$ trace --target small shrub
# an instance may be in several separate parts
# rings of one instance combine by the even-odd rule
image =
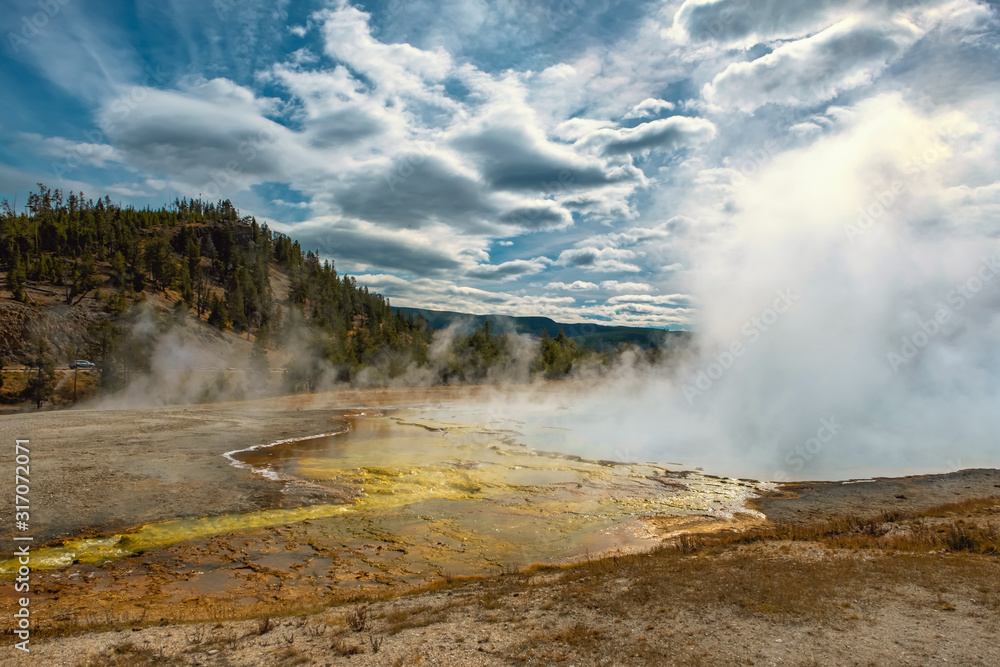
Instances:
[[[335,638],[331,647],[331,648],[337,655],[342,656],[356,655],[361,653],[361,648],[357,645],[345,641],[339,638]]]
[[[257,627],[257,635],[264,635],[275,627],[275,623],[273,621],[270,617],[264,617],[266,618],[259,619]]]
[[[980,528],[973,526],[964,526],[960,521],[952,524],[943,538],[944,545],[951,551],[967,551],[973,553],[996,553],[998,549],[998,536],[992,527]]]
[[[364,632],[368,627],[370,616],[370,612],[367,606],[359,606],[347,615],[347,625],[355,632]]]

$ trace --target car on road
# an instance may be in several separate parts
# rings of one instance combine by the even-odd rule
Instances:
[[[96,368],[96,364],[86,360],[77,360],[70,363],[69,366],[72,369],[91,369]]]

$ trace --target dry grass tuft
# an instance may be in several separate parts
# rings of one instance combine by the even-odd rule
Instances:
[[[258,620],[257,625],[257,635],[263,635],[267,633],[276,627],[275,622],[269,617],[265,617]]]
[[[362,605],[349,612],[347,616],[347,624],[349,628],[355,632],[362,632],[369,628],[370,614],[369,606]]]
[[[140,647],[131,642],[126,641],[110,647],[96,656],[81,664],[80,667],[154,667],[163,666],[167,667],[184,664],[176,659],[167,657],[161,649],[146,647]]]
[[[967,518],[1000,513],[1000,498],[989,497],[938,506],[920,512],[906,513],[897,511],[883,512],[874,516],[849,516],[826,522],[811,524],[790,523],[766,524],[743,532],[725,531],[702,535],[682,535],[671,544],[672,548],[684,554],[692,554],[709,549],[717,549],[735,545],[746,545],[779,541],[802,542],[815,542],[832,549],[875,549],[906,552],[923,552],[940,549],[955,551],[986,554],[1000,552],[1000,536],[990,523],[967,523],[962,519],[957,519],[949,526],[933,520],[965,514]]]
[[[351,643],[341,638],[334,638],[331,648],[335,655],[342,656],[358,655],[362,653],[362,649],[359,645]]]

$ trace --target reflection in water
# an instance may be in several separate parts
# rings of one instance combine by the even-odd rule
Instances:
[[[275,526],[308,522],[309,545],[316,552],[357,543],[379,542],[369,566],[412,579],[446,571],[455,574],[487,573],[501,567],[538,561],[561,562],[613,549],[628,550],[652,546],[661,539],[645,520],[653,516],[711,515],[724,519],[741,512],[758,483],[707,476],[697,472],[674,472],[653,464],[598,462],[556,454],[574,435],[571,429],[498,421],[474,423],[475,413],[457,413],[451,406],[448,413],[410,410],[391,413],[343,413],[351,429],[340,435],[288,442],[231,454],[234,460],[286,484],[314,484],[354,497],[353,502],[170,521],[148,525],[125,535],[68,541],[62,546],[34,551],[31,565],[36,569],[60,568],[77,561],[95,563],[181,542]],[[12,573],[16,562],[0,563],[2,573]]]

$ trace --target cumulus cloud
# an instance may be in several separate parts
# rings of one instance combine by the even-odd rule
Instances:
[[[544,270],[553,262],[549,259],[544,257],[538,257],[530,260],[513,260],[494,265],[479,265],[467,271],[466,275],[473,278],[495,280],[510,280],[525,275],[534,275]]]
[[[450,55],[442,49],[432,51],[417,48],[407,43],[383,43],[373,38],[369,25],[369,14],[349,5],[343,4],[335,9],[321,10],[314,15],[314,20],[321,22],[324,39],[324,51],[330,56],[342,62],[346,62],[373,82],[376,87],[391,95],[407,95],[430,103],[447,107],[452,106],[440,90],[426,84],[441,81],[453,67]]]
[[[703,94],[709,102],[725,107],[733,107],[750,112],[768,103],[798,106],[809,106],[831,99],[844,90],[849,90],[873,81],[884,68],[916,41],[921,33],[911,24],[868,24],[855,19],[847,19],[810,37],[782,45],[767,55],[752,61],[731,64],[704,87]]]
[[[439,275],[456,272],[466,267],[483,240],[458,237],[449,233],[446,228],[431,228],[422,233],[411,230],[389,230],[364,222],[323,219],[292,225],[276,223],[275,228],[300,240],[304,247],[318,250],[321,255],[339,260],[338,265],[353,272],[375,269],[401,268],[418,275]]]
[[[385,294],[393,294],[393,304],[440,310],[452,310],[477,314],[488,314],[502,312],[514,315],[536,315],[540,312],[549,311],[556,315],[573,312],[569,309],[576,303],[573,297],[555,297],[543,295],[521,295],[504,292],[496,292],[457,284],[449,280],[433,278],[421,278],[410,280],[387,274],[361,274],[356,277],[358,281],[371,286]]]
[[[259,99],[249,90],[226,80],[217,79],[199,83],[182,90],[137,89],[110,100],[98,111],[100,126],[119,157],[153,173],[164,174],[190,188],[205,187],[209,198],[217,197],[224,189],[240,189],[268,180],[285,178],[294,171],[286,158],[292,157],[297,143],[291,130],[265,117],[263,113],[272,108],[272,101]]]
[[[45,155],[63,160],[70,164],[83,162],[97,167],[104,167],[110,162],[122,162],[124,158],[120,151],[111,145],[103,143],[79,142],[60,137],[44,137],[36,133],[20,133],[18,138],[31,144],[33,149]]]
[[[0,172],[12,191],[46,178],[51,162],[70,154],[79,167],[58,186],[109,192],[143,205],[180,196],[226,197],[353,272],[394,274],[390,287],[416,295],[414,280],[423,280],[419,299],[443,303],[459,295],[449,277],[518,287],[509,294],[484,290],[461,293],[460,304],[490,304],[491,310],[542,308],[603,320],[656,325],[695,324],[695,309],[657,301],[656,294],[696,294],[690,283],[704,248],[713,248],[743,223],[769,230],[769,220],[742,214],[757,205],[757,175],[773,168],[785,156],[843,136],[871,111],[863,102],[894,90],[910,105],[932,108],[996,107],[987,92],[995,89],[996,10],[972,0],[877,1],[694,0],[630,5],[628,20],[590,31],[608,15],[584,3],[567,12],[523,5],[447,2],[445,11],[424,0],[362,9],[340,0],[286,28],[288,21],[234,44],[232,25],[179,34],[185,49],[170,43],[170,52],[201,54],[177,69],[146,76],[114,30],[101,34],[68,4],[76,34],[56,39],[63,28],[55,21],[29,47],[40,74],[65,92],[88,88],[79,98],[94,114],[75,123],[101,131],[47,138],[3,123],[31,160]],[[936,234],[944,221],[962,221],[962,234],[988,230],[997,210],[990,146],[996,118],[979,117],[976,142],[952,150],[978,157],[948,179],[946,192],[927,192],[914,216],[914,233]],[[100,63],[56,73],[43,45],[69,64]],[[838,173],[813,199],[851,187]],[[565,302],[530,301],[531,295],[546,290]],[[259,19],[273,10],[253,1],[247,11]],[[207,68],[207,43],[220,58]],[[617,299],[579,303],[579,295]],[[86,43],[77,62],[65,54]],[[574,29],[555,36],[551,22]],[[799,192],[782,196],[790,208]]]
[[[596,272],[611,272],[615,271],[628,272],[636,272],[641,270],[639,266],[625,261],[635,258],[636,253],[628,249],[610,248],[581,247],[562,251],[555,263],[562,266],[573,266]]]
[[[750,45],[774,39],[785,39],[803,36],[828,25],[839,17],[845,16],[863,4],[860,0],[766,0],[755,2],[744,0],[685,0],[674,16],[671,34],[675,38],[697,42],[710,41],[725,43],[740,43]]]
[[[642,118],[659,115],[663,111],[669,111],[675,109],[675,104],[671,102],[660,99],[652,98],[647,98],[636,105],[623,116],[624,119],[638,118]]]
[[[691,306],[692,302],[692,296],[684,294],[656,295],[630,294],[612,296],[607,302],[612,304],[627,303],[635,303],[663,305],[680,308],[686,308]]]
[[[481,232],[496,227],[494,219],[499,213],[480,186],[476,175],[440,156],[417,154],[417,160],[408,155],[398,155],[388,160],[372,161],[342,175],[330,193],[330,205],[346,216],[397,228],[415,228],[436,224],[447,224],[467,232]]]
[[[562,282],[549,282],[544,286],[548,289],[571,291],[583,291],[594,290],[598,288],[597,284],[590,282],[577,280],[569,284]]]
[[[653,149],[674,150],[680,147],[701,144],[715,137],[716,129],[712,121],[702,118],[676,116],[640,124],[632,128],[616,129],[603,129],[595,131],[579,142],[583,146],[588,147],[597,146],[603,155],[616,155],[646,152]]]
[[[600,287],[605,290],[623,292],[645,292],[653,289],[650,284],[642,282],[622,282],[615,280],[608,280],[600,282]]]
[[[539,200],[535,201],[527,201],[522,205],[512,208],[501,215],[499,220],[526,230],[541,230],[562,228],[572,224],[573,218],[569,211],[553,202],[546,200]]]
[[[597,130],[614,126],[614,123],[609,120],[578,118],[573,118],[558,124],[552,131],[553,136],[564,141],[575,141],[584,137]]]
[[[482,174],[492,187],[502,190],[554,193],[590,188],[632,180],[642,180],[641,172],[630,166],[610,166],[592,157],[580,155],[570,149],[551,144],[539,133],[533,133],[520,126],[487,126],[474,133],[456,138],[454,144],[474,157]]]
[[[574,296],[529,295],[487,290],[459,285],[449,280],[438,278],[423,278],[408,280],[385,274],[362,274],[356,276],[357,280],[384,294],[391,294],[393,305],[484,314],[498,313],[519,316],[536,316],[540,314],[561,322],[588,322],[605,324],[612,322],[636,326],[681,327],[691,320],[692,313],[689,309],[654,304],[628,303],[611,304],[596,302],[580,304]]]

